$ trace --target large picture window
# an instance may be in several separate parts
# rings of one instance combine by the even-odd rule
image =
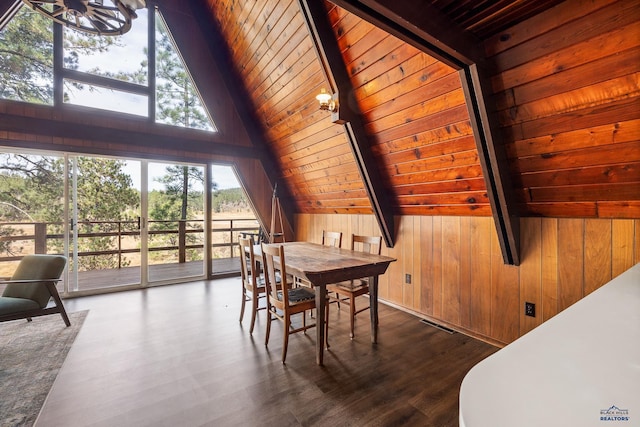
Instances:
[[[139,9],[132,29],[123,35],[109,36],[82,33],[70,28],[65,28],[29,8],[16,4],[17,13],[0,23],[0,98],[18,101],[51,105],[69,104],[147,117],[154,122],[170,125],[215,131],[215,126],[203,103],[189,72],[158,9]],[[53,58],[61,58],[57,64]],[[152,75],[149,70],[157,70]]]
[[[10,276],[23,256],[30,254],[63,254],[69,258],[67,272],[59,286],[60,294],[99,293],[108,290],[158,285],[202,278],[207,274],[220,276],[239,272],[238,238],[243,233],[258,235],[260,227],[251,205],[232,166],[177,163],[128,158],[67,153],[52,154],[44,151],[19,151],[0,147],[0,275]]]

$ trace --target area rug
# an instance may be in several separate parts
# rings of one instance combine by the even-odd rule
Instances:
[[[21,320],[0,323],[0,426],[5,427],[29,426],[33,425],[53,383],[89,311],[81,311],[68,314],[72,325],[67,328],[59,314],[33,318],[32,322]]]

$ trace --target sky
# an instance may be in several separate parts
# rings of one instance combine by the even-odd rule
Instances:
[[[89,54],[79,54],[77,71],[86,72],[98,69],[96,74],[108,77],[108,73],[119,74],[132,74],[143,70],[142,64],[148,59],[145,52],[148,42],[148,15],[154,11],[143,7],[136,12],[138,17],[132,20],[131,29],[123,35],[116,37],[117,42],[109,47],[105,52],[94,51]],[[137,94],[105,88],[95,85],[83,84],[82,88],[67,86],[66,93],[69,97],[68,102],[72,104],[123,112],[147,117],[149,113],[147,94]],[[175,88],[175,83],[171,83],[158,72],[156,76],[156,86],[159,92],[166,83]],[[156,121],[171,124],[173,120],[157,115]],[[205,115],[206,111],[201,101],[194,108],[202,110]],[[174,46],[169,50],[180,58],[178,48]],[[162,24],[162,18],[158,13],[156,24]],[[74,34],[75,30],[64,28],[65,33]],[[215,128],[214,123],[208,123],[209,130]],[[71,53],[65,53],[65,57],[71,58]],[[160,38],[159,31],[155,35]],[[143,87],[146,83],[142,82]]]
[[[96,68],[101,70],[114,72],[119,71],[131,73],[139,69],[142,61],[146,59],[144,52],[147,42],[147,8],[137,11],[138,18],[134,19],[130,30],[120,37],[122,46],[111,46],[108,52],[101,53],[97,52],[90,55],[80,55],[78,59],[78,71],[86,72]],[[70,102],[77,105],[100,108],[138,115],[147,116],[148,112],[147,97],[124,92],[116,92],[105,88],[95,87],[91,91],[86,84],[84,90],[75,89],[69,89],[71,97]],[[64,31],[74,31],[69,28]]]

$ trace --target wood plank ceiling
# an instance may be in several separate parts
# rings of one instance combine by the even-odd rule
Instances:
[[[395,190],[388,195],[396,214],[491,214],[458,75],[456,71],[368,23],[334,6],[328,6],[328,13],[354,86],[350,99],[362,111],[371,146],[387,187]],[[291,189],[298,211],[304,213],[372,213],[372,208],[342,127],[332,124],[330,114],[319,110],[315,95],[328,86],[296,1],[261,1],[251,2],[215,1],[211,6],[225,38],[231,47],[233,60],[241,75],[282,168],[282,179]]]
[[[545,43],[557,42],[559,28],[571,5],[557,0],[513,2],[434,0],[424,4],[437,8],[448,24],[484,42],[498,120],[511,175],[519,203],[516,207],[520,215],[585,216],[638,215],[640,169],[637,114],[638,76],[638,40],[625,40],[624,67],[607,67],[620,59],[613,56],[617,50],[601,51],[597,66],[590,67],[591,56],[584,54],[583,66],[569,73],[557,73],[576,66],[568,56],[575,55],[575,44],[588,44],[603,19],[608,27],[637,24],[639,7],[631,1],[571,2],[585,4],[585,33],[566,34],[552,53],[543,50]],[[491,207],[459,74],[452,68],[342,8],[323,1],[353,87],[346,106],[361,111],[369,143],[395,215],[491,215]],[[208,0],[208,8],[229,48],[233,65],[244,85],[280,167],[278,181],[289,188],[297,213],[373,213],[372,206],[342,125],[333,124],[329,113],[319,111],[315,95],[328,86],[297,0]],[[618,106],[605,116],[596,111],[589,115],[583,108],[590,108],[585,100],[576,100],[570,109],[559,104],[566,102],[561,93],[598,83],[618,87]],[[619,125],[621,134],[608,141],[620,110],[628,121]],[[613,89],[598,94],[597,104],[608,105]],[[395,2],[366,0],[359,3],[381,7]],[[592,128],[588,122],[596,114],[601,127]],[[623,213],[614,213],[615,205],[629,208]],[[559,60],[555,69],[549,68],[555,54]],[[576,108],[583,114],[574,125]],[[590,73],[595,70],[601,72],[597,78]]]

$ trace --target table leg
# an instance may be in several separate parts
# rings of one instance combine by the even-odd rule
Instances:
[[[378,321],[378,276],[374,276],[369,278],[370,309],[371,327],[371,343],[377,343]]]
[[[326,289],[326,285],[314,285],[316,306],[316,330],[317,334],[316,345],[316,360],[318,365],[323,365],[323,354],[325,343],[325,321]]]

